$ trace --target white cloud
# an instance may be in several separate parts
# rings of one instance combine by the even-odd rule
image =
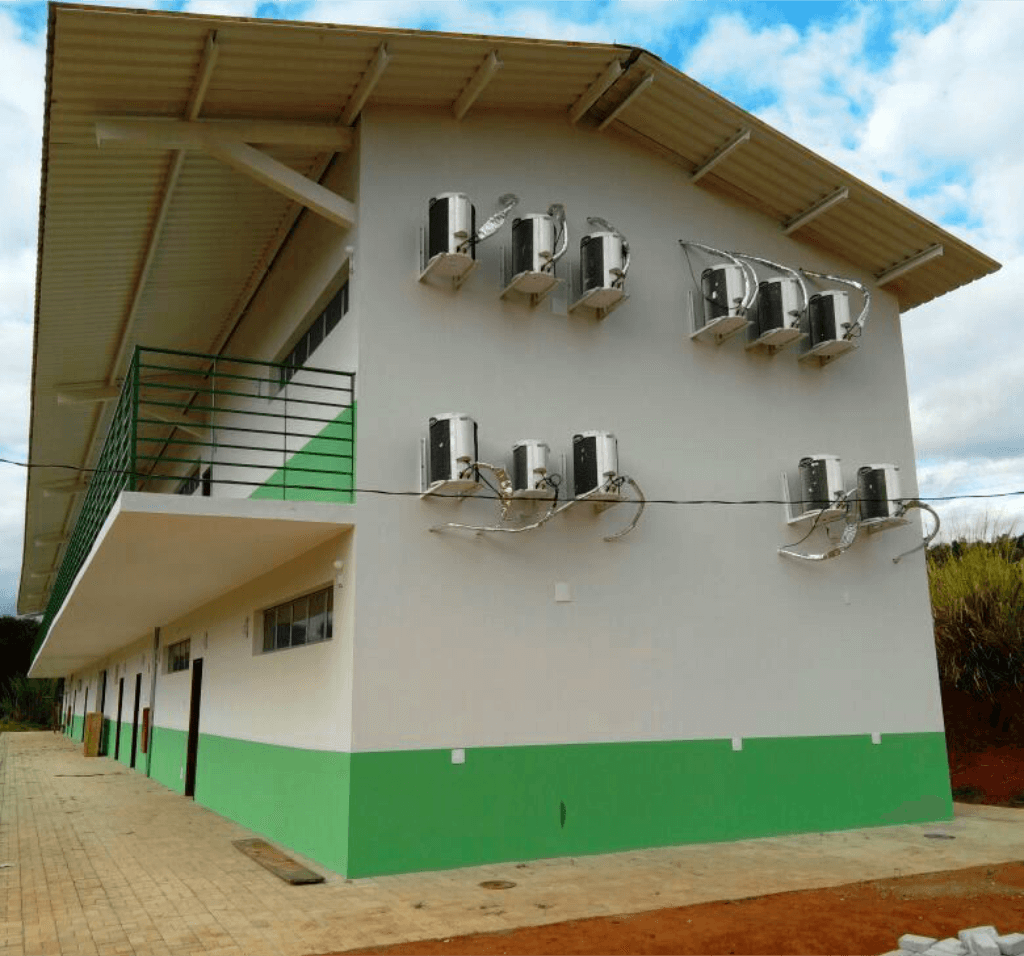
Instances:
[[[182,9],[187,12],[199,14],[238,17],[255,17],[259,5],[258,0],[189,0]]]
[[[1016,41],[1024,24],[1024,5],[964,3],[934,11],[939,19],[919,19],[899,10],[892,62],[880,68],[869,45],[873,30],[900,5],[861,5],[849,19],[801,33],[784,26],[754,27],[738,13],[716,17],[685,65],[690,73],[713,86],[765,102],[757,112],[763,119],[1005,262],[1003,271],[911,312],[903,321],[912,414],[923,495],[979,494],[1024,487],[1024,437],[1019,410],[1024,404],[1024,358],[1015,303],[1024,284],[1024,161],[1018,143],[1024,108],[1024,48]],[[1024,519],[1024,498],[991,502],[963,500],[942,505],[941,512],[962,520],[994,508]]]

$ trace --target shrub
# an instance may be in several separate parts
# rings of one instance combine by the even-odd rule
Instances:
[[[931,549],[928,558],[929,579],[939,671],[942,681],[974,696],[994,702],[1002,692],[1024,690],[1024,566],[1020,539],[1010,534],[1003,534],[990,541],[958,541]]]
[[[33,724],[48,727],[53,717],[53,711],[56,699],[57,681],[48,679],[31,679],[21,676],[14,676],[9,679],[0,699],[0,718],[19,724]]]

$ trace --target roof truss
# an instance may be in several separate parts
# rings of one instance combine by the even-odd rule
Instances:
[[[934,259],[942,256],[945,248],[940,244],[935,244],[921,252],[908,258],[875,276],[877,284],[881,286],[896,280],[911,271]]]
[[[735,150],[750,140],[751,132],[747,127],[740,130],[717,148],[708,159],[694,170],[690,175],[691,182],[697,182],[724,160]]]
[[[486,56],[474,75],[453,104],[453,112],[456,119],[461,120],[494,77],[503,65],[495,50],[491,50]]]
[[[849,189],[845,187],[840,187],[835,190],[802,212],[781,224],[784,235],[789,235],[806,225],[839,203],[849,199]]]

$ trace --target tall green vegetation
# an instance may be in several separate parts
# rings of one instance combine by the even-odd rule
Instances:
[[[980,540],[981,534],[974,535],[974,540],[959,540],[930,549],[928,555],[929,579],[939,671],[942,682],[981,700],[995,702],[1004,694],[1024,691],[1024,538],[1002,533],[990,540]]]
[[[12,729],[12,725],[48,726],[53,718],[53,711],[58,689],[58,682],[54,680],[29,680],[26,675],[32,659],[32,649],[38,626],[32,619],[2,616],[0,620],[0,729]]]

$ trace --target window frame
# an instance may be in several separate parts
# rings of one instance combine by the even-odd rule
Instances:
[[[334,587],[332,583],[300,594],[295,597],[263,609],[260,613],[261,624],[258,632],[260,636],[255,649],[257,654],[270,654],[295,648],[326,643],[332,640],[334,635]],[[317,629],[321,637],[312,636],[312,622],[322,615],[322,622]],[[295,615],[296,609],[305,607],[305,612],[299,620]],[[301,634],[301,640],[295,640],[297,634]],[[311,611],[319,603],[320,609]]]
[[[166,647],[165,666],[165,673],[172,674],[187,671],[191,668],[191,637],[171,643]],[[184,644],[184,655],[173,653],[180,649]]]

